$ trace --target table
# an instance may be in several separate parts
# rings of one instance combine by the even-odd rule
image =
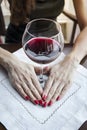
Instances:
[[[22,47],[22,43],[17,44],[13,43],[15,44],[0,44],[0,48],[1,47],[11,52],[13,52],[21,48]]]
[[[14,44],[0,44],[0,48],[1,47],[11,52],[13,52],[21,48],[22,47],[22,43],[17,43],[19,44],[16,43],[12,43]],[[72,45],[68,43],[65,43],[64,46],[67,47],[72,47]]]

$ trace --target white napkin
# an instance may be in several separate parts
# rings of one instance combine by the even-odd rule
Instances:
[[[74,80],[74,82],[72,86],[68,91],[64,98],[56,103],[50,107],[42,108],[44,107],[34,105],[30,102],[28,101],[24,101],[19,95],[13,88],[10,83],[8,77],[7,77],[5,72],[1,69],[0,70],[0,121],[6,126],[8,130],[50,130],[48,129],[55,130],[77,130],[80,126],[87,118],[87,110],[86,112],[87,106],[87,70],[81,66],[79,66],[76,73]],[[15,53],[19,58],[26,61],[27,62],[31,62],[31,60],[27,59],[27,57],[24,53],[22,49]],[[62,54],[58,60],[61,60],[63,56],[63,54]]]

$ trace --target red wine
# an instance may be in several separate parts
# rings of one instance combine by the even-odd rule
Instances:
[[[61,52],[61,47],[59,43],[55,40],[50,38],[40,37],[36,38],[33,38],[26,43],[23,47],[26,54],[30,59],[38,63],[40,63],[44,64],[49,63],[53,61],[58,57]]]

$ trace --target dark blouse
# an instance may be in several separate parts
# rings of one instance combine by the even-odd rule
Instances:
[[[48,18],[54,18],[58,16],[62,11],[64,6],[64,0],[36,0],[36,3],[35,10],[32,11],[30,17],[32,19],[43,17]],[[12,0],[8,0],[8,1],[10,4],[11,6]]]
[[[0,8],[0,35],[5,35],[5,25],[3,16],[1,8],[1,5]]]
[[[64,5],[64,0],[36,0],[36,9],[31,12],[30,19],[41,18],[41,17],[46,18],[50,18],[54,19],[55,18],[62,12]]]
[[[36,0],[36,3],[35,10],[32,10],[30,16],[27,16],[31,19],[30,20],[37,18],[49,18],[54,19],[62,12],[64,5],[64,0]],[[26,25],[21,25],[17,26],[15,25],[11,22],[8,27],[6,34],[6,42],[9,43],[17,43],[21,42],[21,39]],[[3,16],[0,16],[0,25],[4,25]],[[0,32],[4,33],[3,32],[3,26],[0,27]],[[11,8],[12,1],[13,0],[8,0],[8,1],[10,5]],[[3,0],[0,0],[0,4],[1,2]],[[0,11],[1,13],[1,8]]]

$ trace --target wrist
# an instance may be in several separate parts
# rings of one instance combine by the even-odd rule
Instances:
[[[75,57],[77,56],[72,52],[71,53],[67,55],[68,60],[69,58],[70,64],[73,64],[71,65],[75,68],[77,68],[78,64],[79,66],[80,60],[79,61],[78,57]]]
[[[10,64],[14,59],[13,53],[12,55],[10,52],[9,52],[1,48],[0,49],[0,53],[1,51],[0,58],[0,64],[6,69],[8,69],[8,67]]]
[[[87,49],[86,45],[84,46],[83,44],[85,43],[81,41],[81,38],[79,41],[75,41],[75,43],[72,49],[71,54],[73,57],[77,57],[76,58],[79,62],[80,63],[83,58],[87,55]]]
[[[70,53],[69,55],[71,59],[72,59],[79,64],[83,58],[84,57],[81,52],[80,53],[77,49],[73,49]]]

